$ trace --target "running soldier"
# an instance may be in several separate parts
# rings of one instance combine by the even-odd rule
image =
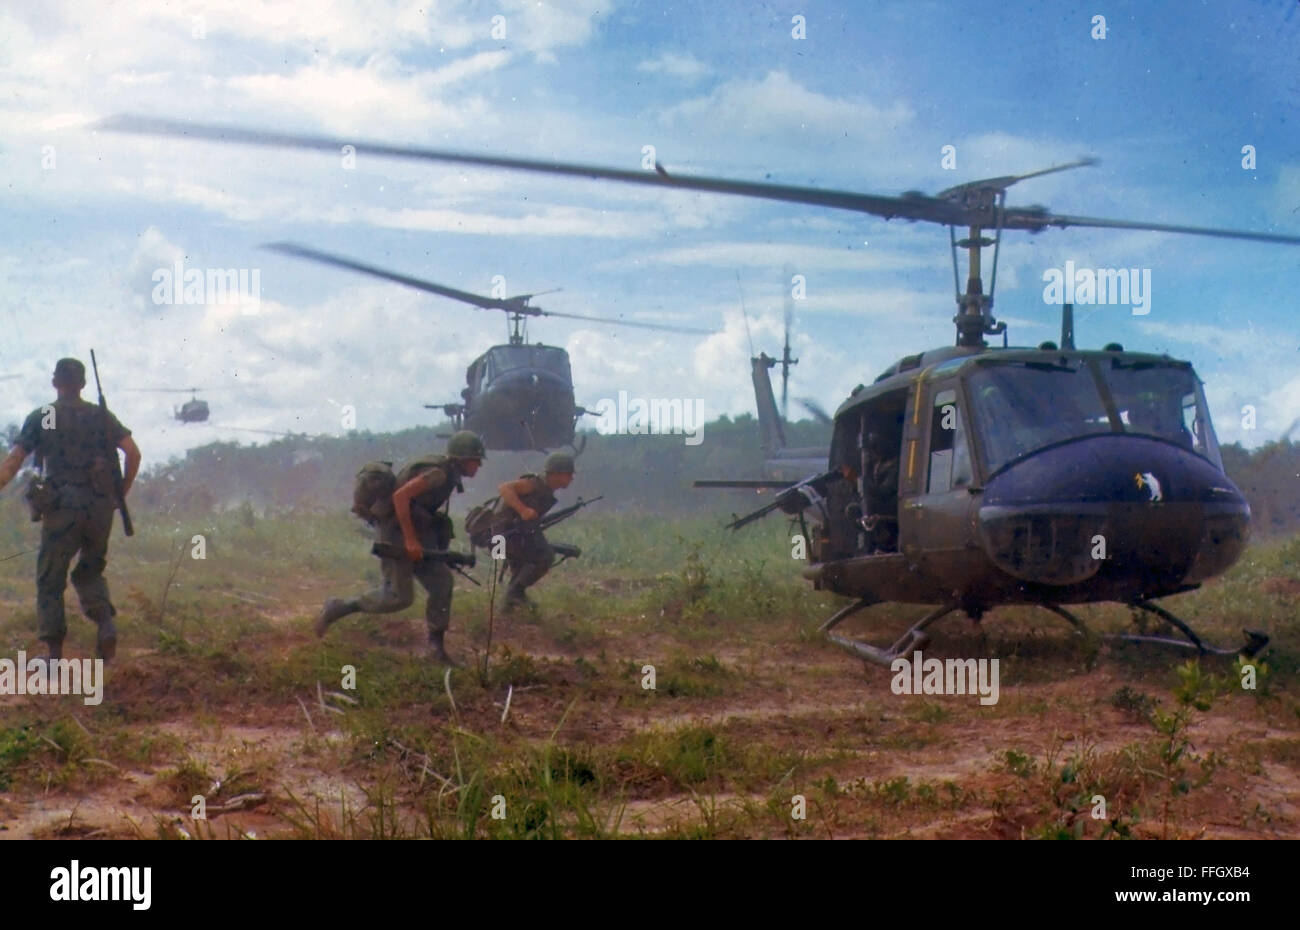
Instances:
[[[494,533],[504,535],[506,542],[505,557],[510,576],[504,608],[509,613],[522,606],[535,607],[524,592],[546,575],[554,563],[556,554],[540,530],[529,526],[547,513],[556,503],[555,491],[569,487],[575,475],[575,460],[570,454],[555,452],[546,459],[543,476],[528,474],[499,486],[500,501],[494,522]]]
[[[405,609],[414,602],[413,580],[418,580],[427,592],[426,621],[431,658],[444,665],[457,665],[445,650],[444,636],[450,621],[453,581],[451,569],[446,563],[425,558],[425,549],[446,550],[454,534],[452,522],[444,508],[453,492],[463,492],[461,477],[474,477],[486,455],[481,437],[470,431],[459,431],[448,442],[446,454],[425,456],[405,464],[396,472],[395,490],[372,509],[377,541],[404,549],[407,559],[381,557],[382,585],[354,599],[327,599],[313,626],[317,636],[324,636],[331,624],[352,613],[390,613]]]

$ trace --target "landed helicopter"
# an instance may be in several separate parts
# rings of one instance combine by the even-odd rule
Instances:
[[[704,478],[694,483],[696,487],[739,488],[758,490],[789,488],[791,481],[781,479],[802,476],[821,468],[827,459],[828,447],[792,447],[788,445],[786,430],[788,423],[788,391],[790,368],[799,362],[791,353],[790,339],[793,317],[793,299],[788,290],[785,296],[783,349],[780,357],[772,357],[763,352],[753,356],[753,342],[750,338],[750,372],[759,429],[764,471],[772,477],[767,479],[713,481]],[[830,426],[831,418],[814,399],[798,397],[797,402],[820,423]],[[771,370],[780,365],[782,383],[781,400],[779,407],[771,381]],[[742,298],[742,311],[748,336],[749,322]],[[788,267],[784,270],[784,280],[790,280],[792,269]]]
[[[427,404],[426,409],[441,409],[456,430],[469,429],[479,434],[488,449],[510,451],[543,450],[574,443],[576,420],[589,411],[576,404],[569,356],[563,348],[527,342],[526,322],[529,317],[546,316],[574,319],[660,331],[708,335],[710,330],[619,320],[544,310],[531,304],[532,293],[499,299],[456,289],[292,243],[275,243],[265,247],[285,254],[395,282],[485,309],[505,311],[509,324],[508,343],[490,348],[468,365],[461,403]]]
[[[198,387],[181,389],[169,388],[162,388],[126,389],[133,392],[168,393],[191,393],[191,399],[174,408],[173,413],[174,419],[184,423],[192,423],[205,422],[209,419],[210,411],[208,403],[204,400],[196,398]]]
[[[1007,347],[1006,326],[991,314],[1002,232],[1077,227],[1143,230],[1298,245],[1297,236],[1053,214],[1044,207],[1007,207],[1006,190],[1023,180],[1092,163],[1091,158],[1034,172],[970,182],[930,195],[914,191],[892,196],[674,174],[657,165],[654,172],[396,146],[129,117],[110,120],[100,128],[240,143],[337,151],[346,143],[373,155],[602,179],[675,190],[704,191],[824,207],[949,226],[957,305],[955,345],[906,356],[852,395],[836,410],[826,470],[789,485],[767,506],[730,524],[737,529],[777,509],[799,518],[810,545],[804,576],[816,587],[853,599],[819,627],[831,641],[866,661],[888,667],[928,643],[927,627],[958,609],[976,619],[1003,604],[1038,604],[1083,631],[1084,623],[1065,606],[1114,600],[1163,619],[1187,637],[1116,634],[1125,641],[1169,644],[1203,653],[1257,655],[1269,637],[1251,630],[1242,648],[1214,648],[1154,600],[1196,588],[1233,565],[1246,546],[1251,509],[1225,474],[1200,379],[1188,362],[1110,345],[1097,352],[1074,347],[1072,313],[1063,311],[1061,341],[1024,349]],[[832,633],[840,622],[867,607],[888,601],[935,606],[887,649]],[[990,292],[985,295],[980,260],[985,248],[994,248]],[[960,290],[959,247],[969,256],[966,290]],[[1003,335],[1002,348],[988,346],[988,335]]]

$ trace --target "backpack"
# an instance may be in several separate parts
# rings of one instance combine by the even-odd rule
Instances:
[[[498,496],[470,509],[465,518],[465,528],[472,545],[482,548],[490,546],[496,520],[500,497]]]
[[[434,468],[447,468],[450,462],[449,457],[439,454],[432,454],[419,457],[406,462],[395,477],[396,486],[400,487],[419,475]],[[459,486],[459,479],[457,478],[457,486]]]
[[[383,461],[368,462],[358,471],[354,483],[352,513],[372,525],[384,517],[392,513],[392,495],[397,487],[397,479],[392,470],[392,463]]]

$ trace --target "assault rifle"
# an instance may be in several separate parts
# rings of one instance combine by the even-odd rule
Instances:
[[[535,531],[540,532],[572,516],[584,507],[603,499],[603,494],[588,500],[579,498],[575,504],[533,520],[520,523],[497,534],[505,538],[518,534]],[[569,558],[578,558],[581,554],[579,547],[560,543],[550,543],[551,547],[559,557],[557,564]]]
[[[447,564],[451,569],[477,585],[481,584],[463,568],[474,568],[477,559],[473,553],[464,553],[452,550],[423,549],[423,561],[438,561]],[[408,558],[405,546],[396,544],[377,542],[372,545],[372,554],[385,558],[404,560]]]
[[[98,402],[101,412],[107,445],[108,458],[111,464],[111,471],[114,499],[122,518],[124,534],[128,537],[133,536],[134,530],[124,494],[124,480],[118,455],[118,450],[111,434],[111,418],[101,386],[94,349],[90,352],[98,396]]]
[[[499,534],[508,537],[517,533],[536,531],[543,531],[572,516],[584,507],[603,499],[603,494],[594,498],[586,500],[579,498],[575,504],[557,511],[545,515],[535,520],[523,522]]]
[[[809,477],[794,483],[760,481],[695,481],[696,487],[738,487],[742,488],[767,487],[777,484],[785,489],[770,502],[743,517],[736,517],[727,529],[737,530],[778,509],[789,515],[798,515],[825,496],[827,483],[842,478],[840,471],[836,469]]]

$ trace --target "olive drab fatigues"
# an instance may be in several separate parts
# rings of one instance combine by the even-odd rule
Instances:
[[[444,562],[430,561],[413,563],[408,560],[381,557],[382,585],[356,599],[354,603],[359,611],[367,613],[388,613],[404,609],[414,602],[414,581],[418,580],[427,593],[426,622],[430,634],[445,632],[449,625],[454,583],[451,570]],[[423,495],[412,499],[410,511],[413,526],[420,544],[427,549],[447,549],[454,534],[450,517],[442,509],[454,491],[461,490],[461,477],[452,460],[439,454],[413,460],[398,470],[396,484],[399,488],[418,474],[429,473],[435,486]],[[390,506],[379,518],[375,527],[377,541],[404,547],[403,532]]]
[[[523,523],[516,511],[503,500],[499,506],[494,532],[506,534],[506,564],[510,572],[510,581],[506,596],[507,602],[524,601],[524,591],[548,573],[555,560],[555,553],[539,529],[522,529],[512,532]],[[537,512],[539,518],[548,512],[556,503],[555,494],[542,477],[534,474],[524,474],[520,480],[529,480],[531,488],[518,495],[522,503]]]
[[[865,485],[868,516],[879,518],[872,536],[872,542],[878,550],[893,551],[897,550],[897,523],[900,461],[896,456],[875,459],[870,466]]]
[[[32,412],[24,423],[17,443],[34,456],[53,495],[50,505],[43,510],[41,541],[37,563],[38,637],[48,643],[61,643],[66,635],[64,596],[73,557],[81,556],[70,577],[85,615],[99,625],[116,615],[103,574],[107,564],[107,550],[114,519],[113,468],[109,450],[131,433],[110,413],[106,420],[98,405],[79,399],[54,402]]]

